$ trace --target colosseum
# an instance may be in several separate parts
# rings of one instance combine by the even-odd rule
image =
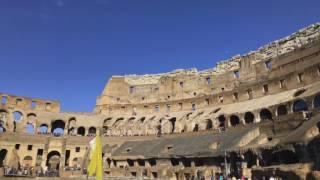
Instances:
[[[62,112],[58,101],[18,96],[0,92],[0,178],[18,177],[47,177],[76,178],[85,177],[88,160],[89,147],[88,143],[100,130],[103,147],[103,169],[105,178],[158,179],[183,180],[194,179],[213,179],[220,176],[253,179],[258,180],[271,177],[290,180],[301,179],[320,179],[320,28],[320,22],[300,30],[282,39],[275,41],[244,55],[237,55],[227,60],[218,62],[216,67],[201,71],[194,69],[180,69],[167,73],[159,74],[112,76],[106,85],[101,95],[97,97],[94,111],[89,113],[75,112]]]

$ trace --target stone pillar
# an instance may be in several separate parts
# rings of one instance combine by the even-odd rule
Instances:
[[[60,164],[59,171],[61,171],[59,172],[64,171],[65,164],[66,154],[66,143],[67,139],[65,138],[63,138],[62,140],[61,155],[60,160]]]
[[[52,128],[50,123],[49,125],[48,123],[48,126],[47,133],[51,133]]]
[[[48,153],[49,147],[50,139],[48,136],[46,142],[44,145],[43,153],[42,158],[41,167],[43,168],[47,167],[46,166],[47,157],[49,152]]]

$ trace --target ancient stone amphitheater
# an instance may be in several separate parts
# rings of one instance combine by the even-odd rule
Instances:
[[[243,176],[254,179],[275,176],[285,179],[319,179],[320,157],[320,113],[320,24],[314,24],[282,39],[273,42],[247,54],[235,56],[228,60],[219,62],[216,67],[201,72],[194,69],[173,71],[168,73],[147,75],[112,76],[97,100],[95,109],[93,113],[60,112],[60,103],[56,101],[24,97],[1,93],[0,116],[0,176],[9,176],[33,177],[38,176],[85,177],[88,160],[88,143],[95,135],[98,129],[102,132],[104,173],[106,177],[143,177],[151,179],[183,179],[202,178],[209,179],[220,174],[240,177]]]

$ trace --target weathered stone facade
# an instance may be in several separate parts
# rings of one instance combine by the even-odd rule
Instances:
[[[153,75],[143,75],[113,76],[98,98],[94,112],[86,113],[60,112],[60,102],[1,94],[0,115],[0,167],[13,168],[26,168],[33,167],[34,172],[59,170],[59,175],[65,177],[81,177],[88,161],[88,143],[98,129],[102,132],[104,168],[105,176],[132,176],[168,179],[187,179],[193,177],[210,177],[218,173],[250,177],[257,179],[272,174],[288,179],[302,179],[318,175],[320,156],[316,153],[319,151],[320,105],[320,24],[314,24],[287,37],[269,44],[245,55],[239,55],[217,64],[215,68],[203,71],[191,70],[178,70],[168,73]]]

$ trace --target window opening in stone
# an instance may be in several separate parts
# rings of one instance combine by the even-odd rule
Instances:
[[[265,62],[265,66],[269,71],[272,67],[272,63],[271,60],[269,60]]]
[[[50,110],[51,108],[51,103],[46,103],[45,108],[46,110]]]
[[[264,84],[263,87],[263,93],[266,94],[270,91],[269,90],[268,84]]]
[[[238,116],[232,115],[230,118],[230,123],[232,127],[233,125],[233,127],[240,124],[240,120]]]
[[[208,77],[206,79],[208,85],[211,85],[211,79],[212,78]]]
[[[36,101],[32,101],[31,104],[31,108],[34,109],[36,108],[37,104],[37,102]]]
[[[293,112],[307,111],[308,109],[307,103],[303,100],[296,100],[293,105]]]
[[[135,87],[134,86],[130,86],[129,90],[130,94],[133,94],[135,90]]]
[[[281,90],[283,87],[284,89],[286,85],[285,80],[286,79],[281,79],[279,82]]]
[[[246,125],[247,124],[253,123],[255,118],[253,113],[249,112],[246,112],[244,117]]]
[[[272,120],[273,118],[272,117],[272,113],[267,109],[262,109],[260,112],[260,118],[262,121],[267,120]]]
[[[172,134],[175,130],[175,128],[176,118],[172,118],[169,120],[171,124],[171,132]]]
[[[233,95],[233,99],[237,101],[239,97],[237,92],[236,91]]]
[[[181,82],[179,83],[181,88],[185,87],[184,86],[184,82]]]
[[[279,107],[278,105],[277,112],[277,116],[286,115],[288,114],[287,107],[284,105],[280,105]]]
[[[7,99],[9,99],[5,96],[2,96],[1,99],[1,104],[3,105],[7,104]]]
[[[320,106],[320,94],[318,95],[316,95],[313,102],[313,107],[315,108],[319,108]]]
[[[303,73],[299,73],[297,77],[298,78],[298,82],[301,83],[302,83],[304,79],[303,78],[304,73],[303,75]]]
[[[238,71],[234,71],[234,76],[237,80],[240,76],[240,72]]]

